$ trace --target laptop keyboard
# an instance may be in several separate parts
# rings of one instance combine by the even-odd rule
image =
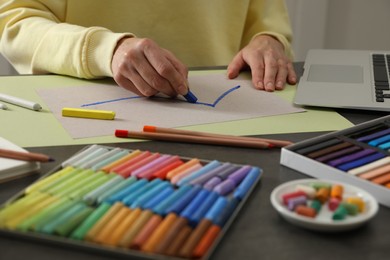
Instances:
[[[390,100],[390,92],[386,92],[390,89],[389,85],[390,67],[390,54],[372,54],[373,68],[374,77],[375,83],[375,91],[376,101],[379,102],[385,102],[385,99]]]

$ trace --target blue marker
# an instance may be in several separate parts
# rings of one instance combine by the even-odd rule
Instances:
[[[186,100],[190,103],[196,103],[197,99],[198,100],[196,96],[189,90],[187,91],[189,92],[185,95],[183,95]]]
[[[257,178],[261,175],[262,171],[257,167],[252,167],[251,171],[248,173],[244,179],[236,189],[233,194],[233,197],[241,200],[243,199],[251,188],[256,182]]]

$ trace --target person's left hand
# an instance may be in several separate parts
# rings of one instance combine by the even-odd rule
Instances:
[[[290,84],[296,84],[296,75],[291,61],[285,53],[283,45],[277,40],[271,36],[267,35],[260,35],[250,40],[252,41],[236,55],[230,63],[227,70],[228,76],[231,79],[237,77],[240,71],[244,68],[249,66],[251,70],[253,86],[257,89],[271,92],[275,90],[283,90],[286,82]]]

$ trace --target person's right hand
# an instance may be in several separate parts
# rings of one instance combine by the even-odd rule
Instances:
[[[113,77],[117,84],[124,88],[142,96],[152,96],[160,92],[172,97],[174,97],[179,94],[184,96],[188,91],[188,69],[169,51],[160,47],[152,40],[144,38],[123,38],[118,43],[114,52],[111,65],[113,73]]]

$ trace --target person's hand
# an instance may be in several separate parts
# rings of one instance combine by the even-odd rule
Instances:
[[[142,96],[152,96],[160,92],[172,97],[178,94],[185,95],[188,91],[188,82],[187,84],[188,71],[186,67],[169,51],[160,47],[153,41],[149,39],[131,38],[125,38],[118,42],[114,52],[111,65],[114,79],[120,86]]]
[[[290,84],[296,84],[296,75],[292,63],[285,53],[283,45],[277,40],[271,36],[265,35],[260,35],[255,38],[235,56],[229,65],[227,70],[228,76],[231,79],[235,78],[243,68],[248,67],[251,69],[252,79],[253,84],[256,89],[269,91],[271,92],[275,90],[282,90],[287,82]]]

